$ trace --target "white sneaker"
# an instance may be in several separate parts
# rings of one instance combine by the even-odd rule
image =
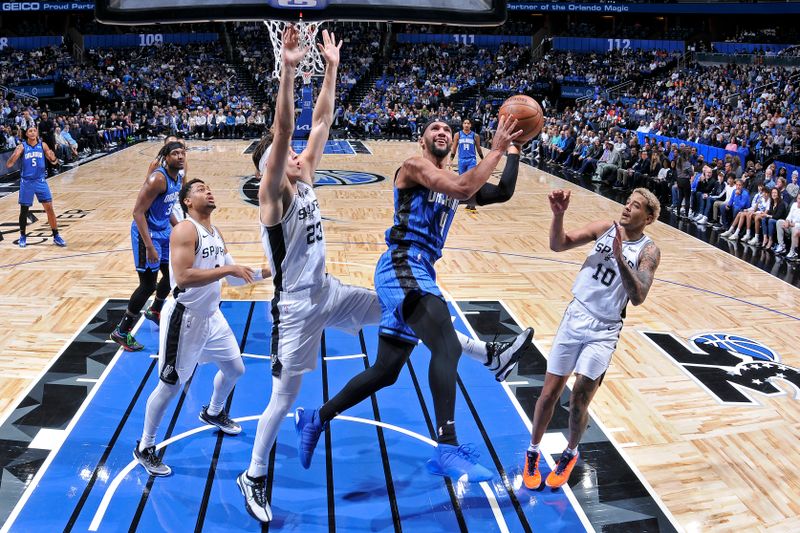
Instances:
[[[785,251],[785,247],[783,244],[779,244],[775,250],[774,249],[774,253],[779,254],[783,254]]]
[[[747,242],[748,245],[756,246],[759,244],[760,240],[759,236],[757,235],[756,234],[753,238],[748,241]]]
[[[792,250],[786,257],[787,260],[793,260],[799,257],[796,251],[794,250]]]
[[[744,235],[742,238],[743,242],[748,242],[751,238],[752,236],[750,231],[748,230]]]
[[[708,223],[708,221],[707,217],[703,215],[698,220],[698,224],[704,225]]]
[[[734,231],[734,232],[730,234],[725,238],[732,241],[738,241],[739,237],[739,233],[738,231]]]
[[[516,366],[523,351],[532,344],[534,329],[529,327],[522,332],[511,342],[491,342],[487,343],[487,350],[489,357],[489,361],[485,364],[495,375],[497,381],[503,381]]]
[[[733,228],[729,228],[729,229],[721,234],[720,237],[725,238],[729,237],[733,232],[734,231]]]
[[[266,497],[266,476],[253,480],[247,476],[247,470],[239,475],[236,481],[245,500],[246,509],[251,516],[263,523],[271,522],[273,516],[271,509]]]

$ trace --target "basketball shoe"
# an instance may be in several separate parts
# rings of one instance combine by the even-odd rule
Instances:
[[[565,449],[556,465],[556,467],[548,476],[545,482],[548,487],[552,488],[556,488],[560,487],[567,482],[574,467],[577,462],[580,453],[571,454]]]
[[[18,246],[21,248],[25,248],[27,244],[26,241],[26,236],[23,235],[19,237]]]
[[[158,326],[160,322],[160,312],[155,310],[151,306],[145,311],[144,316],[147,319],[153,322]]]
[[[137,342],[133,335],[129,332],[123,334],[117,326],[108,337],[113,341],[120,345],[125,351],[139,351],[145,347]]]
[[[491,342],[487,343],[487,353],[489,360],[484,365],[488,367],[491,371],[495,372],[495,377],[498,382],[504,381],[508,375],[516,366],[523,351],[531,345],[534,332],[533,328],[528,327],[523,331],[511,342]]]
[[[53,238],[53,243],[58,246],[61,247],[65,247],[68,245],[60,234],[59,235],[55,235]]]
[[[140,441],[137,441],[133,453],[134,458],[141,464],[150,475],[160,477],[171,475],[171,468],[163,463],[155,452],[155,446],[151,446],[140,451]]]
[[[528,450],[527,449],[525,463],[523,471],[523,481],[525,486],[529,489],[539,489],[542,480],[538,465],[539,465],[540,453]]]
[[[207,411],[208,407],[204,405],[198,417],[200,420],[208,424],[215,426],[228,435],[236,435],[240,433],[242,429],[240,425],[230,418],[228,414],[223,409],[219,414],[215,416],[210,415]]]
[[[309,469],[314,450],[322,433],[328,424],[322,424],[319,418],[318,409],[307,413],[301,406],[295,410],[295,426],[298,444],[298,454],[301,464],[305,469]]]
[[[457,481],[476,482],[487,481],[493,478],[492,472],[477,462],[479,455],[472,445],[466,444],[458,446],[439,443],[435,449],[432,458],[425,463],[430,474],[445,476]]]
[[[267,499],[266,475],[256,478],[251,478],[247,475],[247,471],[243,471],[237,478],[237,484],[241,492],[245,499],[245,505],[249,514],[261,522],[266,523],[272,520],[273,515]]]

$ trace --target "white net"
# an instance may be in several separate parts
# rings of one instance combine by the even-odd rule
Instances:
[[[282,66],[281,53],[283,32],[289,24],[294,24],[298,31],[300,48],[308,47],[308,52],[298,66],[296,77],[302,77],[305,84],[310,83],[311,77],[317,75],[323,75],[325,71],[325,63],[316,44],[316,36],[320,26],[325,21],[306,23],[300,21],[290,22],[275,20],[267,20],[263,22],[269,30],[275,61],[273,75],[276,79],[280,78]]]

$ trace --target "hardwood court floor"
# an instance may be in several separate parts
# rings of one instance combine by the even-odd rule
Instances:
[[[796,399],[800,386],[790,387],[787,367],[766,363],[765,367],[787,371],[768,378],[789,395],[766,395],[723,384],[721,390],[743,390],[758,403],[725,404],[699,383],[708,375],[693,378],[666,353],[677,346],[662,343],[662,350],[642,332],[658,332],[686,339],[701,333],[730,333],[753,339],[773,350],[788,367],[800,367],[800,290],[670,226],[657,222],[647,232],[662,249],[662,262],[648,300],[641,307],[631,307],[612,365],[594,402],[593,413],[663,501],[680,525],[687,530],[800,529],[800,481],[790,465],[799,463],[800,413]],[[130,250],[131,209],[148,165],[159,145],[146,142],[49,179],[69,247],[62,250],[47,242],[20,250],[8,238],[0,244],[0,408],[7,413],[27,387],[107,298],[128,298],[137,283]],[[482,208],[476,216],[460,212],[451,229],[445,256],[437,266],[440,285],[456,300],[502,300],[521,324],[534,326],[538,344],[546,354],[570,297],[570,288],[587,248],[557,254],[547,249],[550,212],[545,195],[554,187],[569,187],[574,191],[566,222],[568,229],[595,219],[619,217],[620,205],[541,171],[526,167],[521,171],[516,194],[507,204]],[[417,151],[415,143],[368,142],[372,155],[325,155],[320,168],[379,173],[387,179],[367,185],[318,188],[328,246],[328,269],[347,283],[371,286],[374,263],[384,248],[383,233],[392,221],[392,174],[402,160]],[[254,171],[244,141],[194,142],[188,154],[190,176],[205,179],[215,192],[218,208],[214,217],[238,263],[263,264],[256,208],[242,200],[241,185]],[[261,301],[272,297],[269,283],[249,288],[224,290],[223,298]],[[17,194],[0,199],[0,223],[17,220]],[[44,227],[43,216],[28,231]]]

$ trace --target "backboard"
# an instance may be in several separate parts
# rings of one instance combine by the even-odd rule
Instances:
[[[434,23],[465,26],[494,26],[504,23],[506,15],[506,0],[170,0],[96,0],[96,17],[99,22],[113,24],[129,24],[253,20],[297,20],[301,18],[305,21],[332,20],[409,22],[414,23]]]

